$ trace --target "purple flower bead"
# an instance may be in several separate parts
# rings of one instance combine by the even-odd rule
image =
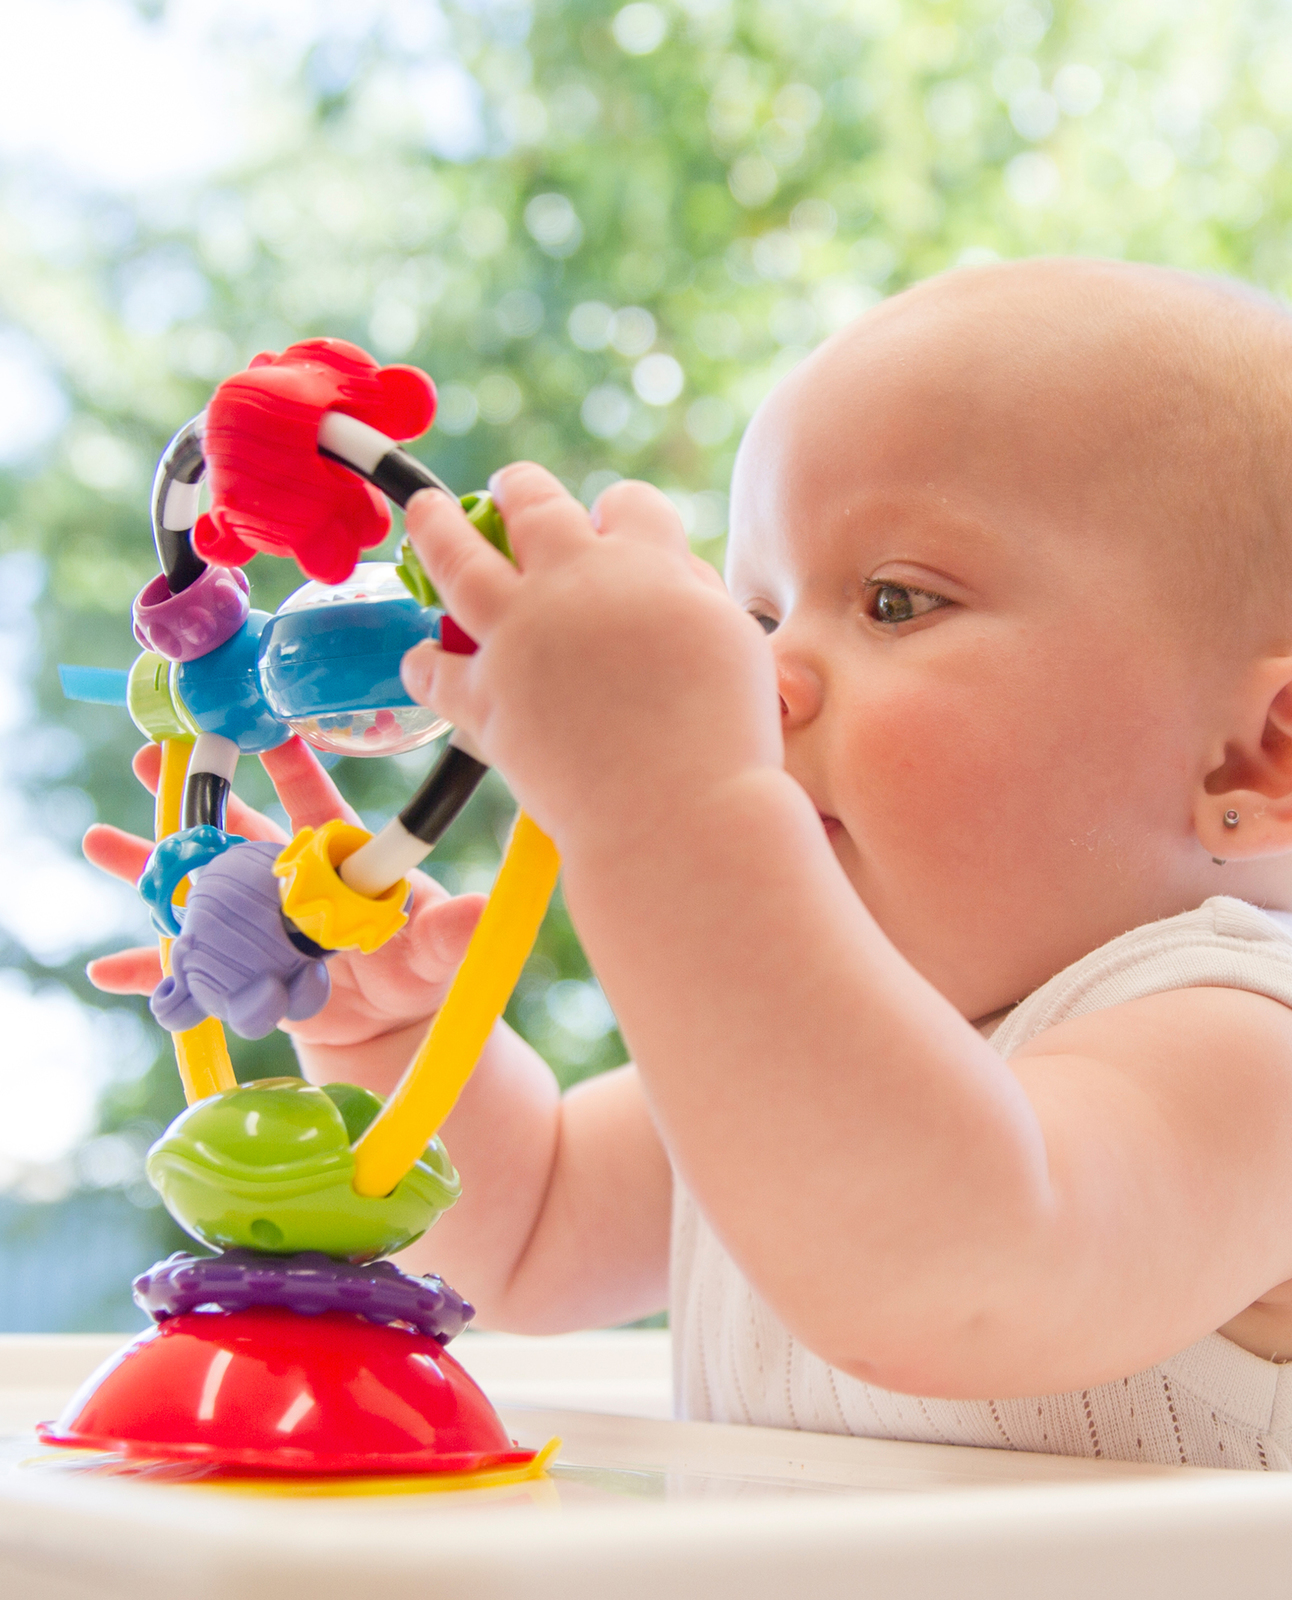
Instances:
[[[436,1276],[417,1278],[405,1274],[387,1260],[360,1265],[333,1260],[319,1252],[303,1252],[290,1257],[267,1257],[245,1249],[233,1249],[211,1259],[176,1253],[133,1280],[134,1301],[158,1323],[170,1317],[203,1308],[234,1312],[260,1305],[282,1307],[307,1316],[334,1310],[354,1312],[377,1324],[401,1322],[446,1345],[474,1315],[474,1308]]]
[[[174,1033],[197,1026],[207,1016],[217,1017],[245,1039],[265,1037],[284,1019],[303,1020],[320,1011],[330,995],[330,980],[325,959],[302,952],[290,939],[284,925],[274,865],[282,847],[264,840],[235,844],[198,873],[189,894],[180,936],[171,950],[171,972],[156,988],[149,1005],[159,1025]]]
[[[191,586],[173,595],[164,575],[158,574],[137,596],[132,610],[134,635],[141,646],[174,661],[190,661],[208,654],[236,634],[249,614],[249,582],[241,569],[208,566]]]

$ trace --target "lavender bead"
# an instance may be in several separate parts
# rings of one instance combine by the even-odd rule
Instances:
[[[284,1019],[303,1020],[320,1011],[330,995],[330,979],[325,961],[298,949],[289,938],[282,918],[278,882],[271,872],[281,847],[267,841],[235,844],[198,873],[189,894],[181,934],[171,949],[171,973],[156,989],[149,1004],[158,1023],[172,1033],[192,1028],[208,1016],[218,1017],[243,1038],[263,1038]]]
[[[244,1249],[234,1249],[211,1259],[176,1253],[133,1281],[134,1301],[157,1322],[206,1306],[233,1313],[255,1306],[278,1306],[309,1316],[333,1310],[354,1312],[379,1325],[399,1321],[446,1345],[474,1317],[474,1308],[437,1277],[416,1278],[405,1274],[388,1261],[358,1265],[333,1260],[319,1252],[303,1252],[290,1257],[265,1257]]]
[[[133,629],[137,641],[144,647],[174,661],[190,661],[207,654],[235,635],[249,616],[249,582],[242,570],[208,566],[189,587],[173,595],[165,576],[158,574],[137,596],[132,609]]]

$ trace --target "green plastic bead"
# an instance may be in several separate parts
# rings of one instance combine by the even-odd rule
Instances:
[[[491,496],[484,492],[464,495],[460,502],[469,519],[492,545],[511,561],[515,559],[509,543],[503,521]],[[400,547],[397,572],[406,587],[422,607],[440,606],[442,602],[409,539],[405,538]]]
[[[473,493],[462,496],[461,505],[468,518],[492,545],[510,561],[514,562],[515,558],[510,546],[502,518],[491,495],[486,492]]]
[[[181,1114],[148,1153],[147,1174],[173,1217],[191,1236],[216,1249],[242,1247],[282,1255],[313,1249],[338,1259],[363,1262],[398,1251],[420,1237],[460,1196],[460,1180],[440,1140],[432,1140],[423,1156],[387,1197],[369,1198],[354,1191],[352,1144],[382,1108],[379,1098],[364,1089],[341,1083],[318,1088],[293,1077],[250,1083],[202,1100]]]
[[[396,569],[397,574],[419,605],[425,608],[439,605],[438,594],[426,573],[408,537],[401,542]]]
[[[136,659],[130,671],[127,686],[127,707],[134,723],[144,735],[155,742],[176,738],[193,738],[193,731],[180,714],[170,688],[171,662],[157,653],[146,651]]]
[[[188,709],[179,691],[178,676],[185,663],[174,661],[169,663],[168,689],[175,714],[186,730],[187,736],[195,739],[203,731]]]
[[[382,1107],[382,1100],[371,1091],[352,1084],[338,1082],[322,1086],[322,1092],[331,1099],[342,1117],[350,1145],[355,1144],[376,1117]]]

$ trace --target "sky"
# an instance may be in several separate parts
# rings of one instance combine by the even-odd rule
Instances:
[[[350,44],[378,29],[407,67],[401,85],[406,112],[421,117],[428,146],[456,159],[471,155],[474,84],[440,48],[448,30],[435,0],[170,0],[159,20],[148,20],[127,0],[41,0],[4,7],[4,48],[0,50],[0,186],[8,175],[69,204],[107,194],[137,202],[263,156],[292,133],[295,109],[290,84],[304,54],[325,41],[311,70],[344,72]],[[140,1070],[151,1053],[132,1014],[87,1010],[59,983],[32,986],[20,973],[0,968],[0,1007],[7,1047],[0,1055],[0,1187],[48,1200],[73,1182],[70,1156],[93,1130],[97,1100],[111,1074]],[[17,785],[0,770],[0,926],[41,961],[56,966],[78,950],[112,940],[134,944],[152,936],[137,896],[88,867],[71,843],[61,843],[37,822]],[[0,734],[9,748],[72,766],[75,752],[47,749],[50,740],[72,736],[37,724],[27,683],[35,664],[35,629],[30,620],[46,579],[38,558],[17,554],[0,557]],[[58,435],[68,418],[67,403],[32,340],[0,319],[0,466],[20,466]],[[77,805],[90,820],[89,798],[64,789],[63,839],[74,840]]]
[[[6,7],[4,49],[0,51],[0,169],[26,174],[70,195],[110,193],[134,198],[165,185],[194,181],[246,156],[254,142],[257,119],[221,53],[208,47],[217,7],[184,4],[161,26],[145,22],[125,0],[41,0],[40,4]],[[20,463],[59,431],[67,417],[66,404],[33,346],[20,329],[0,327],[0,465]],[[282,12],[285,23],[307,8],[264,0],[265,13]]]
[[[44,0],[5,8],[5,47],[0,53],[0,169],[25,173],[72,196],[110,193],[133,199],[165,185],[193,182],[247,157],[272,131],[272,117],[251,102],[223,52],[210,48],[213,32],[245,30],[267,68],[294,58],[343,11],[347,28],[369,22],[374,13],[402,9],[349,0],[345,7],[266,0],[176,5],[163,26],[149,25],[121,0]],[[68,1157],[93,1129],[97,1099],[110,1075],[144,1066],[151,1053],[137,1020],[127,1012],[89,1011],[58,983],[32,985],[21,973],[0,969],[0,1009],[7,1047],[0,1054],[0,1185],[49,1199],[73,1181]],[[0,772],[0,925],[42,961],[58,964],[79,948],[115,938],[126,944],[147,937],[147,921],[134,893],[97,873],[35,821],[20,790]],[[36,725],[26,681],[34,665],[36,631],[31,616],[46,578],[39,559],[22,553],[0,557],[0,734],[13,751],[70,766],[76,752],[47,749],[50,740],[72,736]],[[19,464],[60,431],[68,415],[64,398],[22,330],[0,324],[0,464]],[[76,791],[62,791],[74,835],[76,807],[90,802]]]
[[[47,164],[82,184],[124,192],[209,171],[237,157],[247,134],[236,83],[218,56],[203,51],[203,7],[184,6],[163,26],[147,23],[120,0],[41,0],[41,4],[5,8],[5,50],[0,55],[0,152],[10,159]]]
[[[7,7],[0,65],[0,158],[43,165],[83,186],[134,195],[162,183],[193,179],[235,164],[271,144],[291,115],[285,84],[307,50],[326,40],[316,73],[343,70],[350,46],[376,30],[408,68],[415,85],[432,74],[436,99],[444,100],[453,63],[441,49],[449,28],[434,0],[170,0],[160,21],[145,20],[127,0],[40,0],[39,4]],[[449,105],[450,120],[457,120],[461,105]]]
[[[312,76],[345,75],[353,46],[376,30],[394,50],[405,71],[382,87],[387,116],[418,119],[427,146],[452,159],[468,159],[480,146],[482,135],[476,85],[445,49],[447,25],[435,0],[171,0],[159,21],[146,20],[128,0],[40,0],[39,4],[6,6],[0,64],[0,167],[65,198],[108,194],[136,200],[194,183],[268,154],[293,135],[298,109],[291,84],[303,57],[318,46]],[[67,410],[34,345],[0,322],[0,465],[21,462],[58,433]]]

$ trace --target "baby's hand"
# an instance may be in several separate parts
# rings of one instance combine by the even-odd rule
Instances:
[[[624,846],[631,835],[655,837],[690,803],[747,768],[782,765],[775,664],[763,630],[729,600],[717,575],[690,553],[677,513],[664,495],[642,483],[621,482],[603,495],[591,517],[547,470],[522,462],[496,474],[492,485],[518,565],[513,566],[483,540],[456,505],[435,492],[414,496],[407,513],[407,532],[452,615],[480,646],[475,656],[450,655],[431,642],[404,657],[404,680],[412,696],[450,718],[505,775],[521,803],[566,853],[575,840]]]
[[[341,951],[328,961],[333,991],[326,1007],[311,1019],[282,1025],[303,1045],[359,1046],[423,1021],[439,1008],[485,902],[481,895],[452,897],[423,872],[410,873],[413,895],[407,924],[378,951],[368,956]],[[339,817],[349,822],[358,821],[308,747],[297,737],[261,758],[295,831]],[[96,987],[111,993],[150,994],[162,978],[156,946],[125,950],[90,963],[86,972]],[[132,884],[137,881],[153,845],[114,827],[100,824],[89,828],[82,847],[91,863]],[[274,822],[230,796],[228,830],[252,839],[288,842]],[[155,794],[160,764],[159,746],[149,744],[137,753],[133,767],[142,784]]]

